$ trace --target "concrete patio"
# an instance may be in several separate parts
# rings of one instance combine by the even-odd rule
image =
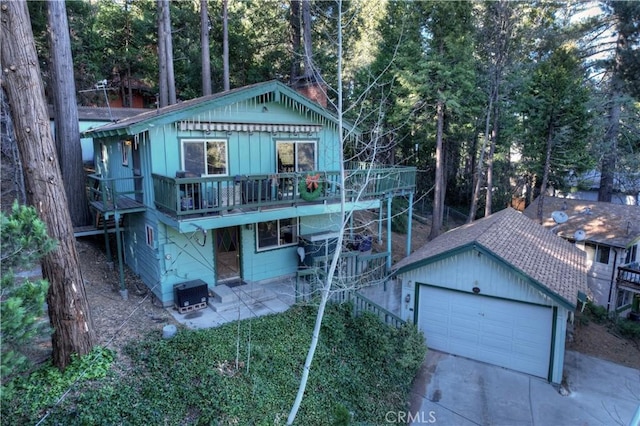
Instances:
[[[268,283],[248,283],[234,286],[220,285],[210,290],[210,295],[207,307],[182,314],[173,307],[167,308],[178,323],[189,329],[198,329],[216,327],[229,322],[284,312],[296,302],[296,277],[290,277],[284,280]],[[370,300],[398,316],[400,309],[400,287],[392,284],[378,285],[361,289],[359,293]]]

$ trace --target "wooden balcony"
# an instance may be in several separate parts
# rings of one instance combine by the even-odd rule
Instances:
[[[99,213],[108,215],[115,212],[124,213],[138,212],[146,209],[142,201],[142,190],[136,188],[141,188],[142,176],[126,178],[106,178],[96,174],[90,174],[88,177],[87,194],[91,207]]]
[[[251,175],[220,177],[172,177],[153,174],[154,201],[157,208],[165,213],[178,219],[189,217],[220,214],[229,211],[253,211],[261,209],[321,202],[332,203],[339,202],[341,193],[340,171],[319,172],[279,173],[267,175]],[[347,201],[374,199],[414,192],[416,169],[407,167],[372,169],[351,169],[346,171],[345,194]],[[300,190],[306,188],[306,178],[312,175],[319,183],[319,191],[310,198],[301,196]]]
[[[619,267],[618,270],[617,281],[618,287],[623,287],[629,289],[633,291],[640,291],[640,269],[636,266],[635,268],[629,267],[632,265],[628,265],[623,267]]]

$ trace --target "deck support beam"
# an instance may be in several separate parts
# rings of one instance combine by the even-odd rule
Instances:
[[[119,214],[117,211],[114,216],[115,222],[115,226],[116,232],[115,232],[117,244],[117,253],[119,273],[120,283],[120,294],[124,300],[128,300],[128,291],[126,288],[124,277],[123,252],[121,236],[121,230],[119,225],[120,219]]]
[[[413,201],[413,197],[414,193],[410,191],[409,195],[408,212],[408,225],[407,229],[406,252],[406,256],[409,256],[411,253],[411,247],[412,225],[412,221]]]

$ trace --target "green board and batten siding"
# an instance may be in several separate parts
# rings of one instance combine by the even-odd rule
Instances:
[[[276,144],[278,140],[312,141],[316,143],[316,170],[340,170],[340,143],[336,118],[317,105],[278,82],[267,82],[169,106],[111,123],[89,133],[94,139],[94,154],[97,175],[110,178],[129,178],[133,177],[132,160],[132,146],[139,149],[146,211],[127,215],[123,249],[126,262],[165,305],[173,299],[173,285],[200,278],[212,288],[216,283],[214,244],[215,228],[237,226],[240,242],[240,262],[242,278],[249,281],[261,281],[294,274],[298,264],[295,246],[260,251],[256,250],[256,229],[245,225],[257,222],[292,217],[300,218],[300,235],[335,229],[333,217],[337,207],[331,205],[301,205],[255,213],[251,217],[245,215],[209,216],[179,221],[156,211],[152,174],[172,177],[183,168],[181,141],[192,139],[215,139],[227,141],[228,176],[270,174],[277,171]],[[380,202],[368,201],[354,208],[376,208]],[[349,123],[343,123],[351,137],[355,136],[354,129]],[[152,230],[153,242],[147,243],[147,228]],[[225,123],[232,125],[226,130],[219,129]],[[128,158],[128,164],[123,164],[123,158]]]

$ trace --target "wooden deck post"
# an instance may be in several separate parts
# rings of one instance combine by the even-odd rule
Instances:
[[[411,247],[412,225],[412,221],[413,201],[413,197],[414,193],[410,191],[409,195],[408,212],[408,225],[407,229],[406,250],[406,256],[409,256],[411,253]]]
[[[120,220],[119,213],[115,212],[114,216],[116,232],[115,232],[117,243],[117,254],[119,271],[120,283],[120,294],[124,300],[128,300],[128,291],[125,284],[124,278],[124,274],[123,255],[122,251],[121,230],[119,224]]]

